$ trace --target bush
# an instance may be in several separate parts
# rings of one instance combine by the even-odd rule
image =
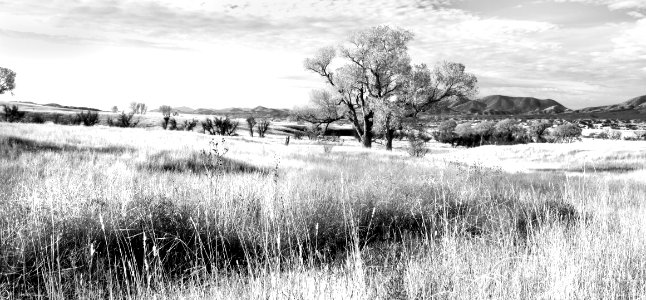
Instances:
[[[166,130],[168,128],[169,120],[170,122],[170,117],[165,115],[162,120],[161,124],[163,129]]]
[[[501,144],[505,144],[526,143],[528,140],[525,130],[520,126],[516,120],[510,119],[505,119],[500,121],[495,125],[494,130],[494,136],[496,143]]]
[[[408,150],[409,155],[413,157],[424,157],[429,151],[425,146],[430,139],[430,137],[423,133],[409,133],[408,136],[409,147]]]
[[[178,129],[177,124],[177,122],[175,118],[170,118],[168,125],[168,130],[176,130]]]
[[[81,111],[74,116],[72,123],[75,125],[93,126],[99,123],[99,117],[98,112],[93,112],[89,110],[87,112]]]
[[[203,129],[205,134],[216,135],[216,134],[223,135],[235,135],[238,127],[239,123],[238,121],[233,121],[228,117],[223,118],[215,118],[212,120],[208,118],[201,122],[202,129]]]
[[[646,140],[646,131],[636,131],[634,133],[636,141],[637,140]]]
[[[110,118],[108,120],[108,125],[114,127],[129,128],[133,128],[137,126],[139,122],[139,120],[135,120],[134,118],[135,112],[131,112],[126,114],[127,113],[123,112],[119,115],[118,115],[116,119],[114,120]]]
[[[486,142],[491,142],[494,132],[496,123],[492,121],[484,121],[475,125],[473,129],[475,133],[475,134],[479,135],[480,145],[481,145]]]
[[[620,131],[612,130],[606,130],[607,136],[608,139],[615,140],[620,140],[622,136],[622,134]]]
[[[20,111],[19,107],[16,105],[12,105],[11,107],[7,105],[3,105],[4,111],[5,121],[10,122],[21,122],[25,115],[25,111]]]
[[[31,119],[31,123],[43,124],[46,121],[42,114],[37,114],[32,115]]]
[[[564,124],[557,127],[551,132],[555,142],[564,142],[568,143],[572,142],[576,140],[581,140],[582,129],[575,124],[570,123]]]
[[[439,126],[437,131],[433,132],[433,136],[435,140],[441,143],[449,143],[453,145],[455,142],[456,136],[454,131],[457,126],[456,121],[452,120],[443,121]],[[410,142],[410,135],[409,140]]]
[[[196,119],[192,119],[191,121],[187,120],[184,120],[184,130],[187,131],[193,131],[193,129],[197,126],[198,122]]]
[[[542,143],[547,141],[545,137],[545,136],[547,129],[552,127],[552,123],[550,121],[546,120],[534,120],[530,125],[528,130],[528,134],[531,139],[535,142],[538,143]]]
[[[454,131],[456,136],[455,140],[457,146],[474,147],[480,145],[480,135],[476,133],[472,126],[472,122],[468,122],[457,125]]]
[[[330,143],[324,143],[323,146],[324,153],[328,154],[332,152],[332,150],[335,145]]]

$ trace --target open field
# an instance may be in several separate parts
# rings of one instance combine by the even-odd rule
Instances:
[[[357,142],[347,140],[325,153],[324,146],[307,140],[295,140],[287,147],[279,135],[262,139],[243,136],[222,138],[190,132],[33,124],[0,123],[0,248],[0,298],[41,298],[274,299],[583,299],[644,298],[646,294],[646,142],[594,140],[565,144],[535,144],[464,149],[429,142],[430,154],[423,158],[408,158],[403,141],[392,151],[362,149]],[[213,152],[212,138],[219,143]]]

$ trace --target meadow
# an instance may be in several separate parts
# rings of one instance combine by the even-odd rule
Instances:
[[[281,136],[263,138],[210,136],[193,132],[36,124],[0,123],[0,298],[91,299],[381,299],[633,299],[646,297],[646,141],[588,141],[565,144],[533,144],[465,149],[429,142],[430,153],[424,158],[409,157],[402,142],[391,152],[380,149],[364,150],[355,140],[326,146],[310,140],[294,140],[286,147]]]

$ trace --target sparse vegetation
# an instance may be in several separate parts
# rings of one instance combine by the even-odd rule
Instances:
[[[569,123],[567,124],[559,125],[553,130],[552,135],[556,142],[561,142],[570,143],[576,140],[581,140],[582,129],[574,124]]]
[[[20,108],[16,105],[3,105],[4,117],[5,121],[8,122],[21,122],[25,116],[25,112],[20,110]]]
[[[146,104],[144,103],[131,102],[130,105],[131,113],[135,114],[139,114],[143,115],[147,113],[148,108]]]
[[[75,114],[75,115],[72,120],[72,124],[76,125],[93,126],[99,123],[99,116],[98,112],[96,112],[88,110],[89,111],[81,111]]]
[[[216,117],[212,119],[206,118],[201,124],[205,134],[216,135],[216,134],[224,136],[226,135],[231,136],[235,135],[240,121],[230,119],[227,115],[226,117]]]
[[[264,138],[266,133],[269,129],[271,124],[270,120],[263,118],[262,120],[261,118],[257,124],[257,129],[258,135],[260,138]]]
[[[85,298],[193,298],[254,298],[260,295],[284,295],[277,298],[311,298],[313,288],[317,297],[332,298],[336,295],[356,295],[373,300],[410,294],[425,300],[444,293],[452,298],[566,298],[575,294],[585,298],[624,298],[645,293],[646,276],[640,267],[646,259],[646,235],[640,221],[646,210],[646,190],[641,182],[607,177],[601,173],[576,178],[559,173],[513,174],[483,166],[426,157],[424,161],[341,148],[338,155],[324,155],[319,145],[293,147],[265,144],[261,147],[249,141],[233,138],[214,146],[198,135],[181,135],[175,144],[197,143],[197,150],[166,143],[166,135],[152,131],[138,132],[71,127],[30,126],[26,132],[16,125],[5,124],[0,132],[0,196],[0,254],[0,293],[10,297]],[[482,286],[483,277],[498,279]],[[137,155],[122,155],[133,150]]]
[[[108,117],[107,122],[108,126],[114,127],[129,128],[133,128],[138,126],[140,120],[137,118],[135,118],[135,113],[133,112],[128,113],[122,112],[114,119]]]
[[[250,137],[253,137],[254,135],[254,128],[257,123],[257,122],[253,116],[250,116],[246,118],[246,120],[249,130]]]
[[[430,141],[431,137],[419,132],[415,133],[416,132],[410,132],[407,137],[409,145],[408,150],[408,154],[412,157],[423,157],[430,152],[426,147],[426,142]]]
[[[197,126],[198,122],[196,119],[191,119],[193,120],[184,120],[183,125],[184,125],[183,128],[185,131],[193,131],[196,126]]]

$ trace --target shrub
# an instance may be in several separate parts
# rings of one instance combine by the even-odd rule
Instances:
[[[520,126],[516,120],[510,119],[505,119],[500,121],[495,125],[494,130],[494,136],[496,143],[505,144],[526,143],[528,139],[525,130]]]
[[[197,126],[198,122],[196,119],[192,119],[191,121],[187,120],[184,120],[184,130],[187,131],[193,131],[193,129]]]
[[[328,154],[331,153],[334,146],[334,144],[328,143],[324,143],[323,146],[324,153]]]
[[[322,134],[322,130],[315,124],[312,124],[306,128],[305,131],[306,135],[307,135],[309,140],[318,140],[319,138]]]
[[[135,112],[131,112],[126,114],[127,113],[123,112],[119,115],[118,115],[116,119],[114,120],[110,118],[108,120],[108,125],[113,127],[132,128],[136,127],[138,125],[139,121],[134,119]]]
[[[612,130],[606,130],[607,134],[607,138],[613,140],[620,140],[622,136],[622,134],[620,131]]]
[[[475,133],[475,134],[479,135],[480,145],[481,145],[485,142],[489,142],[491,141],[493,136],[496,123],[492,121],[484,121],[475,125],[473,129]]]
[[[42,124],[46,121],[42,114],[34,114],[33,116],[32,114],[31,121],[33,123]]]
[[[471,122],[468,122],[457,125],[454,131],[456,138],[455,138],[457,146],[474,147],[480,145],[480,137],[473,128]]]
[[[178,129],[177,124],[177,122],[175,118],[171,118],[169,119],[168,128],[170,130],[176,130]]]
[[[75,125],[93,126],[99,123],[99,117],[98,112],[93,112],[89,110],[87,111],[81,111],[74,116],[72,123]]]
[[[564,142],[568,143],[572,142],[576,140],[581,140],[582,129],[574,124],[569,123],[558,126],[553,130],[552,134],[555,142]]]
[[[4,111],[5,121],[10,122],[21,122],[25,115],[25,111],[20,111],[19,107],[16,105],[12,105],[11,107],[7,105],[3,105]]]
[[[53,123],[56,124],[66,125],[70,123],[69,122],[63,119],[63,115],[58,113],[53,115]]]
[[[529,136],[534,142],[539,143],[546,142],[545,136],[547,129],[551,127],[552,125],[551,121],[545,120],[534,120],[530,125],[528,130],[528,134]]]
[[[266,133],[268,130],[270,126],[271,122],[267,119],[262,118],[257,124],[257,129],[259,137],[264,138]]]
[[[437,131],[433,132],[433,136],[435,140],[441,143],[449,143],[453,145],[455,142],[456,135],[455,135],[454,131],[457,126],[456,121],[452,120],[443,121],[439,126]],[[410,141],[410,135],[409,138]]]
[[[170,117],[168,116],[164,116],[161,123],[163,129],[166,130],[168,128],[168,124],[170,120]]]
[[[295,130],[294,133],[294,138],[298,140],[301,140],[304,135],[302,131],[298,130]]]
[[[646,131],[636,131],[634,133],[636,141],[637,140],[646,140]]]
[[[236,121],[232,121],[228,116],[224,118],[213,118],[213,120],[208,118],[201,122],[202,129],[203,129],[205,134],[216,135],[216,134],[223,135],[234,135],[240,122]]]
[[[409,133],[408,136],[409,147],[408,150],[409,155],[413,157],[424,157],[429,151],[425,146],[426,142],[430,140],[430,137],[429,137],[423,133]]]

